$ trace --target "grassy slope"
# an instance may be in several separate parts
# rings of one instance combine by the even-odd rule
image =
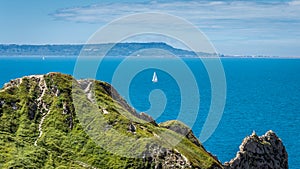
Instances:
[[[150,143],[156,143],[170,149],[176,149],[186,157],[187,157],[194,167],[205,168],[220,164],[203,149],[197,146],[184,137],[170,130],[152,125],[144,122],[134,116],[113,100],[102,86],[108,85],[98,81],[94,82],[95,96],[100,112],[103,107],[110,113],[105,115],[98,113],[95,117],[95,113],[81,113],[72,105],[72,77],[60,74],[49,74],[44,76],[49,89],[43,98],[44,101],[50,110],[42,125],[43,131],[43,135],[38,139],[37,146],[34,146],[34,142],[39,136],[38,126],[42,118],[41,112],[36,103],[36,99],[41,95],[39,88],[38,83],[28,78],[24,78],[21,85],[0,92],[0,102],[5,101],[0,107],[0,168],[91,168],[92,166],[98,168],[145,168],[153,167],[153,164],[146,163],[140,158],[123,157],[122,155],[111,154],[111,152],[126,153],[130,152],[132,157],[140,155],[139,153],[144,151],[146,145]],[[128,126],[131,122],[136,128],[136,134],[128,132]],[[76,88],[77,95],[73,95],[75,97],[82,97],[82,89]],[[57,98],[50,89],[57,89],[61,92]],[[80,124],[80,120],[91,120],[88,126]],[[112,149],[121,142],[124,145],[122,149]],[[86,98],[82,98],[82,104],[90,104]],[[172,140],[180,142],[174,147],[172,145]],[[107,130],[103,131],[103,125],[111,127]],[[90,106],[81,111],[92,112],[93,110],[89,111]],[[124,136],[129,140],[122,142]],[[68,113],[63,113],[64,109],[65,106]]]

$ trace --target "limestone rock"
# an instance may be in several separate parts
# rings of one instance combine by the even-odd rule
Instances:
[[[199,141],[193,133],[191,129],[183,123],[179,121],[175,120],[171,120],[159,124],[160,127],[163,127],[173,131],[179,134],[184,136],[189,139],[189,140],[195,144],[200,147],[202,147],[201,143]]]
[[[149,144],[147,145],[147,149],[144,153],[143,151],[143,160],[149,164],[150,165],[146,167],[149,168],[162,169],[175,168],[183,168],[181,169],[188,168],[192,168],[191,164],[190,163],[186,157],[179,153],[176,149],[172,150],[162,147],[156,144]]]
[[[149,122],[156,126],[157,126],[157,124],[153,118],[149,115],[143,112],[142,111],[139,115],[139,118],[145,120],[147,122]]]
[[[136,132],[136,128],[131,122],[128,127],[128,131],[134,133]]]
[[[288,169],[288,155],[284,146],[280,138],[272,131],[268,131],[265,135],[258,137],[254,132],[252,135],[245,138],[240,146],[240,149],[235,158],[230,161],[225,163],[224,166],[225,169],[256,169],[260,168],[265,169]]]

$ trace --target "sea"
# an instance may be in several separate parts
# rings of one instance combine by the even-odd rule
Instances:
[[[190,58],[180,59],[185,66],[172,65],[163,69],[159,67],[174,62],[172,58],[162,60],[158,58],[136,59],[125,61],[139,66],[135,68],[123,66],[124,58],[104,58],[96,69],[95,75],[89,77],[115,84],[118,86],[123,85],[127,91],[122,91],[121,95],[139,112],[146,112],[153,116],[158,123],[179,118],[191,127],[195,135],[199,138],[211,105],[213,86],[217,84],[225,86],[226,94],[224,110],[221,114],[220,120],[211,136],[203,142],[206,149],[213,154],[222,162],[228,161],[235,156],[243,139],[254,131],[259,135],[265,134],[268,130],[272,130],[280,137],[288,152],[289,168],[294,169],[300,169],[300,59],[288,58],[221,58],[220,62],[223,69],[221,73],[226,79],[213,84],[212,78],[209,74],[203,61],[198,58]],[[87,78],[85,75],[79,77],[77,71],[82,71],[77,68],[80,64],[77,57],[63,56],[57,57],[49,56],[41,57],[19,56],[0,57],[0,86],[13,79],[28,75],[43,74],[50,72],[59,72],[78,76],[75,78]],[[187,99],[184,92],[195,96],[199,96],[199,100],[195,99],[191,100]],[[151,82],[154,71],[159,79],[157,83]],[[85,65],[95,66],[95,61],[86,61]],[[181,113],[181,104],[189,104],[185,110]],[[191,81],[183,80],[187,75]],[[191,86],[196,83],[196,90]],[[197,104],[196,111],[192,104]],[[189,112],[197,112],[196,116]],[[89,66],[84,69],[88,72]]]

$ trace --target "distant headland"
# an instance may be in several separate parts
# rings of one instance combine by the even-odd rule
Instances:
[[[167,53],[158,51],[166,51],[176,56],[180,57],[191,58],[200,57],[204,57],[211,58],[209,57],[236,58],[280,58],[279,56],[275,56],[255,55],[256,56],[248,55],[228,55],[213,53],[195,52],[188,50],[176,48],[166,43],[162,42],[157,42],[139,43],[132,42],[128,43],[119,43],[113,44],[109,43],[105,44],[56,44],[38,45],[34,45],[4,44],[0,44],[0,56],[78,56],[83,51],[86,55],[95,56],[103,53],[108,47],[113,47],[104,55],[115,57],[123,57],[135,55],[140,56],[135,52],[148,49],[158,49],[155,54],[160,55],[160,57],[165,57]],[[153,56],[153,53],[149,52],[145,54]],[[288,57],[291,58],[300,58],[298,57]]]

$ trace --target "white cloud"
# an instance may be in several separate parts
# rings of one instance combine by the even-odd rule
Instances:
[[[122,16],[139,12],[164,12],[180,16],[192,21],[198,22],[205,19],[216,19],[253,19],[257,18],[274,19],[285,19],[299,17],[300,15],[300,6],[296,6],[300,3],[300,1],[293,1],[288,3],[266,4],[267,3],[262,4],[254,2],[236,1],[229,2],[219,1],[190,1],[186,2],[180,1],[170,2],[160,3],[156,2],[146,3],[104,3],[88,6],[64,9],[60,9],[51,15],[57,19],[72,21],[93,23],[106,22]]]
[[[160,2],[140,3],[102,3],[94,5],[64,9],[60,9],[51,14],[55,19],[60,20],[76,22],[106,24],[113,20],[126,15],[143,12],[162,12],[172,14],[186,19],[202,29],[207,29],[207,31],[211,31],[215,29],[219,29],[225,31],[230,31],[227,29],[233,29],[242,31],[257,32],[260,30],[266,32],[274,32],[274,30],[281,31],[292,26],[296,29],[300,30],[300,4],[300,0],[284,3],[263,3],[240,1],[189,1],[185,2],[181,1],[158,3]]]
[[[288,3],[288,4],[293,6],[295,5],[297,5],[295,6],[300,5],[300,0],[295,0]]]
[[[300,40],[300,33],[298,33],[300,29],[300,0],[287,2],[276,2],[262,3],[255,1],[177,1],[173,2],[167,1],[162,2],[154,1],[147,3],[101,3],[89,6],[61,9],[51,14],[55,19],[67,21],[89,23],[106,24],[113,20],[126,15],[142,12],[160,12],[172,14],[186,19],[195,25],[207,34],[212,39],[216,42],[222,43],[225,41],[228,43],[236,44],[240,43],[241,39],[245,42],[267,40],[273,41],[275,43],[277,41],[289,41],[292,39]]]

